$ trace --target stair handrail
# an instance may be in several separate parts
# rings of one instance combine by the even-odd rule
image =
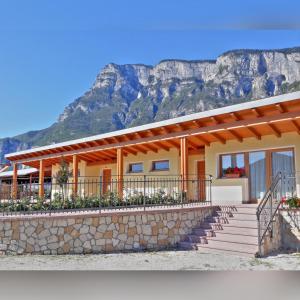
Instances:
[[[256,212],[258,225],[258,239],[259,255],[263,254],[261,250],[263,240],[268,231],[272,234],[273,228],[273,220],[280,206],[282,198],[282,172],[278,172],[275,177],[272,181],[270,186],[257,208]]]

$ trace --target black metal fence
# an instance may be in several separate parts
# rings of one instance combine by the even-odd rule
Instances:
[[[282,197],[286,198],[287,199],[291,197],[297,196],[297,181],[299,184],[300,180],[300,173],[294,172],[296,173],[289,173],[281,172],[282,182]]]
[[[7,181],[0,183],[0,213],[4,214],[41,212],[73,210],[98,210],[111,209],[134,208],[140,207],[146,209],[147,207],[164,206],[185,205],[194,203],[198,203],[202,205],[211,205],[211,188],[212,176],[207,176],[203,177],[189,176],[187,180],[183,180],[180,176],[124,176],[122,181],[115,176],[108,179],[88,177],[79,177],[76,187],[72,179],[63,184],[59,184],[46,178],[44,185],[44,197],[40,199],[39,194],[40,185],[37,179],[26,179],[18,181],[17,190],[17,199],[14,199],[13,186],[12,182]]]
[[[262,255],[262,246],[264,238],[268,231],[272,234],[273,230],[273,221],[275,216],[282,201],[283,193],[282,195],[283,189],[283,177],[280,171],[273,179],[270,187],[267,191],[264,197],[258,206],[256,214],[257,214],[258,228],[258,236],[259,254]]]

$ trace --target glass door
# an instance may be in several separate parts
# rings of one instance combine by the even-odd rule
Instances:
[[[266,159],[266,151],[259,151],[255,152],[250,152],[249,155],[249,174],[250,182],[249,180],[250,190],[250,200],[252,201],[261,200],[263,197],[266,191],[266,180],[267,176]]]
[[[275,150],[271,152],[272,172],[271,176],[274,178],[277,174],[278,172],[282,172],[282,188],[283,196],[288,197],[292,196],[295,193],[296,189],[295,171],[294,166],[294,154],[293,150]]]

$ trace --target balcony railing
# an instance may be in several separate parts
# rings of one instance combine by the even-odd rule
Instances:
[[[195,204],[206,205],[211,205],[211,188],[212,176],[207,176],[200,177],[190,175],[185,181],[179,176],[125,176],[120,181],[115,175],[108,179],[88,177],[79,177],[77,186],[71,178],[67,183],[59,184],[54,180],[46,179],[44,186],[44,198],[38,198],[40,186],[37,179],[19,179],[17,187],[17,193],[13,193],[13,186],[12,182],[2,182],[0,185],[0,212],[4,215],[8,214],[23,213],[63,211],[70,210],[96,210],[134,208],[141,208],[146,209],[151,207],[185,205]]]

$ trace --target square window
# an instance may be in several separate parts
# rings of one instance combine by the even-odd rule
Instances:
[[[241,177],[245,176],[245,157],[244,153],[238,153],[236,154],[231,154],[221,155],[220,164],[220,176],[223,177],[231,177],[235,176],[237,177]]]
[[[169,169],[169,160],[165,160],[163,161],[154,161],[152,164],[152,171],[168,171]]]
[[[142,173],[143,171],[143,164],[141,163],[131,163],[133,164],[129,164],[129,173]]]

